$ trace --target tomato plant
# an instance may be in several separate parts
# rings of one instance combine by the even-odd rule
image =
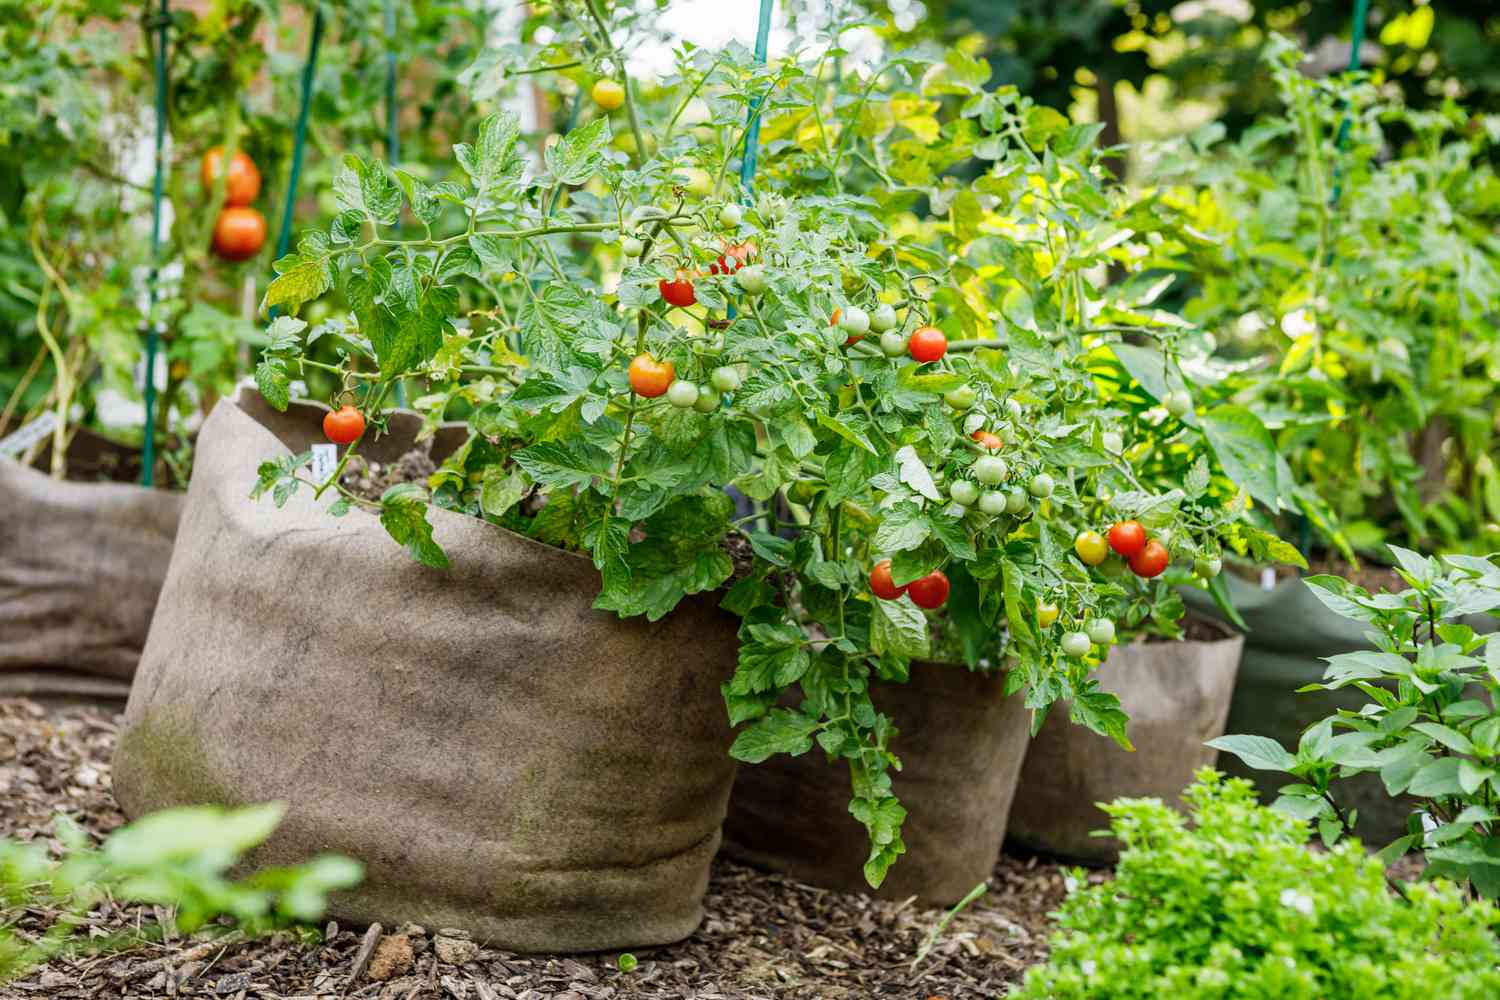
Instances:
[[[914,660],[937,659],[997,671],[1040,717],[1064,697],[1078,721],[1125,743],[1124,714],[1091,674],[1104,655],[1085,628],[1101,620],[1172,633],[1183,606],[1170,584],[1191,579],[1186,569],[1150,580],[1068,558],[1077,535],[1131,518],[1171,538],[1183,561],[1231,550],[1263,558],[1279,540],[1252,521],[1225,461],[1276,463],[1274,451],[1209,406],[1166,422],[1119,359],[1136,340],[1172,345],[1182,322],[1151,309],[1139,263],[1149,244],[1187,239],[1174,214],[1110,181],[1089,125],[1073,124],[1006,87],[986,90],[987,66],[956,51],[937,64],[906,56],[835,78],[794,57],[759,66],[741,49],[682,52],[675,73],[639,98],[621,57],[641,29],[638,14],[618,9],[610,19],[567,20],[535,57],[540,68],[560,44],[591,53],[578,71],[623,80],[626,135],[597,113],[548,144],[540,168],[530,167],[517,118],[503,111],[484,118],[454,153],[465,179],[437,186],[353,156],[334,185],[339,215],[279,261],[264,304],[287,312],[270,325],[271,348],[256,377],[273,402],[308,363],[301,309],[338,291],[352,307],[340,336],[373,362],[341,369],[372,421],[386,409],[396,381],[425,383],[418,403],[431,421],[466,413],[472,438],[424,485],[432,502],[590,556],[601,575],[597,608],[658,620],[687,595],[713,591],[742,620],[739,668],[723,691],[742,762],[818,748],[849,767],[853,811],[872,835],[866,874],[876,885],[902,852],[902,808],[890,791],[900,724],[874,709],[871,686],[905,681]],[[263,467],[259,488],[283,499],[301,484],[333,498],[335,513],[368,502],[285,462]],[[754,192],[735,181],[750,108],[762,118],[764,144]],[[944,170],[979,156],[984,174],[964,187]],[[754,248],[754,263],[726,267],[726,242]],[[431,530],[407,508],[399,520],[407,541]],[[735,517],[730,485],[755,506]],[[737,572],[729,543],[754,554]],[[1102,280],[1111,265],[1127,280]]]

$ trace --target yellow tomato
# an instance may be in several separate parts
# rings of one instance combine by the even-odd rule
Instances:
[[[625,91],[621,84],[613,80],[605,78],[597,81],[593,86],[591,93],[593,101],[606,111],[613,111],[622,107],[625,101]]]
[[[1037,622],[1040,628],[1045,629],[1051,626],[1059,616],[1059,607],[1052,603],[1043,602],[1038,604],[1037,611]]]
[[[1096,566],[1102,563],[1108,555],[1108,545],[1101,534],[1092,530],[1086,530],[1079,533],[1075,540],[1074,548],[1079,558],[1086,564],[1090,566]]]

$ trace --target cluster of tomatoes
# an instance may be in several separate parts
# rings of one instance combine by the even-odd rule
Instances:
[[[1088,566],[1098,566],[1107,560],[1110,548],[1125,560],[1131,571],[1140,577],[1150,579],[1160,575],[1170,562],[1170,554],[1165,544],[1157,539],[1148,539],[1145,529],[1138,521],[1128,520],[1114,524],[1108,529],[1107,540],[1096,531],[1086,530],[1079,533],[1075,539],[1074,549],[1079,558]]]
[[[950,590],[949,580],[939,569],[899,587],[894,584],[891,560],[885,559],[877,563],[869,574],[870,589],[875,596],[883,600],[895,601],[905,594],[919,607],[930,610],[942,607],[947,601]]]
[[[971,438],[987,452],[975,460],[970,469],[973,479],[956,479],[949,489],[949,496],[953,503],[966,508],[976,506],[981,513],[992,516],[1023,514],[1029,507],[1032,499],[1043,500],[1051,496],[1057,486],[1052,476],[1044,472],[1034,474],[1022,484],[1017,483],[1006,488],[1003,484],[1014,475],[1011,463],[996,453],[1003,445],[1003,440],[994,432],[980,427],[972,431]],[[945,394],[951,407],[962,410],[973,405],[973,388],[964,386]],[[1020,418],[1020,404],[1009,399],[1006,404],[1016,419]]]
[[[628,367],[628,378],[632,391],[645,398],[657,398],[665,395],[671,405],[685,409],[690,408],[702,413],[712,413],[719,407],[722,394],[736,391],[742,382],[739,371],[731,366],[721,366],[711,371],[707,386],[677,378],[674,364],[669,361],[659,361],[650,355],[643,353],[633,358]]]
[[[225,180],[225,204],[215,224],[212,243],[214,251],[223,258],[232,261],[243,261],[255,256],[264,244],[267,236],[267,223],[261,213],[251,206],[261,190],[261,174],[252,159],[241,150],[237,150],[225,170],[223,148],[216,146],[207,151],[201,160],[201,180],[205,190],[211,190],[223,171]]]

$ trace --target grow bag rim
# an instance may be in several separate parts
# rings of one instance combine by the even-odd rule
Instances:
[[[481,518],[453,511],[427,503],[428,512],[433,516],[434,529],[440,519],[458,525],[476,524],[519,540],[535,550],[586,564],[598,572],[590,558],[534,539]],[[296,454],[276,434],[238,404],[238,397],[225,397],[215,407],[215,411],[226,406],[231,407],[269,437],[282,456]],[[290,402],[287,412],[294,408],[332,412],[331,408],[319,401],[298,399]],[[379,522],[378,515],[361,507],[354,507],[345,516],[358,515]],[[411,410],[398,409],[389,412],[406,414],[422,420],[421,415]],[[444,422],[440,427],[469,427],[462,422]]]

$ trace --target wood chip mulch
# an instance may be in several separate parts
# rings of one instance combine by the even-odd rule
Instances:
[[[682,943],[635,952],[638,967],[621,972],[618,953],[571,956],[519,955],[481,946],[461,932],[419,927],[345,928],[331,922],[321,932],[289,931],[246,941],[220,927],[185,940],[176,934],[168,911],[106,903],[91,913],[79,935],[100,939],[142,928],[154,938],[113,952],[60,959],[0,988],[0,1000],[191,997],[233,1000],[544,1000],[850,1000],[875,997],[958,1000],[999,997],[1045,954],[1046,916],[1063,898],[1063,870],[1047,862],[1004,857],[993,874],[989,892],[955,919],[916,969],[912,962],[944,913],[823,890],[722,860],[714,865],[702,928]],[[62,812],[99,837],[125,822],[110,794],[110,762],[119,719],[96,708],[45,709],[25,699],[0,699],[0,836],[52,843],[52,817]],[[0,915],[28,934],[41,931],[49,922],[47,911],[35,908]]]

